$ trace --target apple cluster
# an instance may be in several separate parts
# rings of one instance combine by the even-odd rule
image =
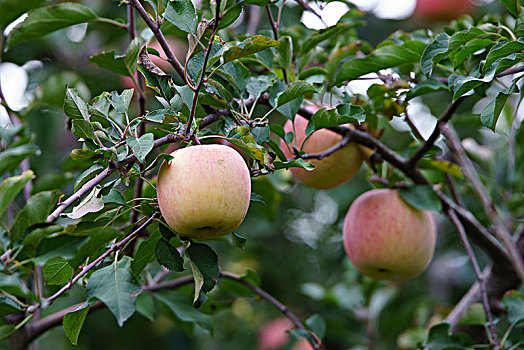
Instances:
[[[173,152],[171,160],[164,162],[160,168],[157,180],[157,191],[159,206],[165,220],[176,232],[193,239],[207,239],[219,237],[235,231],[243,221],[249,206],[251,191],[250,173],[246,163],[238,151],[225,144],[213,144],[187,147]],[[428,265],[433,255],[436,239],[436,226],[431,212],[418,209],[405,202],[396,189],[373,189],[359,196],[351,205],[345,217],[343,228],[343,243],[347,255],[357,269],[364,274],[377,279],[398,280],[410,279],[421,273]],[[351,142],[339,150],[318,160],[311,160],[316,167],[312,172],[301,168],[291,168],[291,174],[300,182],[307,186],[318,189],[331,189],[348,181],[358,172],[367,154],[357,145]],[[293,148],[308,153],[320,153],[332,147],[342,140],[342,136],[328,129],[319,129],[306,138],[308,120],[298,115],[292,120],[287,120],[284,131],[293,133],[292,146],[282,140],[281,147],[287,158],[295,156]],[[315,110],[319,108],[309,106]]]

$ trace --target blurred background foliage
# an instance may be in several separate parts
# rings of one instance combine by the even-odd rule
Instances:
[[[288,173],[283,171],[253,180],[253,190],[264,198],[265,204],[252,202],[247,218],[237,232],[248,240],[244,251],[235,247],[228,237],[208,242],[218,254],[221,270],[243,275],[250,269],[260,276],[261,286],[302,317],[318,314],[325,320],[326,334],[327,349],[366,349],[373,345],[375,349],[410,349],[425,338],[426,324],[438,322],[476,280],[469,260],[453,228],[447,220],[438,215],[438,246],[432,263],[426,272],[414,279],[403,283],[379,282],[360,275],[347,259],[341,243],[341,227],[343,218],[353,198],[373,187],[367,178],[371,170],[364,165],[358,175],[346,184],[329,191],[316,191],[294,183]],[[68,129],[62,107],[66,84],[77,89],[86,101],[104,91],[119,91],[130,86],[128,81],[89,62],[90,56],[103,50],[123,52],[129,43],[128,32],[103,23],[75,26],[12,48],[3,55],[3,61],[16,64],[28,73],[27,94],[30,105],[24,118],[41,151],[40,156],[31,158],[31,167],[37,176],[35,191],[58,188],[65,193],[71,193],[75,179],[83,169],[69,159],[70,151],[80,145]],[[59,326],[39,338],[40,349],[247,349],[257,349],[257,333],[268,321],[282,316],[273,306],[252,296],[237,297],[238,287],[223,281],[210,293],[201,310],[212,315],[213,335],[198,327],[183,322],[161,303],[155,303],[155,314],[144,315],[137,312],[120,329],[111,313],[106,309],[90,314],[83,327],[77,346],[71,345]],[[471,99],[461,107],[455,125],[461,137],[471,137],[487,155],[483,160],[485,174],[492,178],[493,187],[504,183],[504,156],[492,156],[507,145],[500,136],[479,131],[478,117],[473,117],[477,100]],[[368,13],[363,16],[368,25],[357,29],[359,37],[373,47],[396,30],[410,31],[429,26],[439,31],[445,23],[422,22],[412,19],[398,20],[382,19]],[[30,8],[52,3],[44,0],[0,0],[0,26],[4,28]],[[109,18],[126,18],[126,7],[114,1],[86,0],[82,2],[100,15]],[[300,21],[304,9],[290,4],[283,9],[281,27],[296,35],[308,30]],[[76,285],[67,295],[45,310],[44,315],[83,300],[83,290]],[[449,93],[437,93],[420,100],[437,117],[450,100]],[[475,8],[474,17],[491,16],[502,18],[508,14],[496,0]],[[245,19],[222,34],[224,39],[247,32],[247,23]],[[462,191],[468,207],[483,220],[480,205],[472,194]],[[184,59],[186,47],[175,34],[168,36],[178,56]],[[392,137],[384,136],[384,142],[396,150],[403,147],[402,134]],[[522,198],[516,198],[513,209],[519,216],[523,214]],[[159,103],[149,94],[148,110],[160,108]],[[270,32],[269,23],[262,18],[258,30]],[[486,256],[480,251],[476,251],[482,265],[486,265]],[[133,102],[130,114],[137,115],[137,105]],[[153,300],[146,295],[139,303],[149,303]],[[125,193],[126,200],[132,198],[132,189]],[[145,28],[142,21],[137,21],[140,30]],[[183,289],[191,295],[192,285]],[[524,143],[521,131],[517,143]],[[5,340],[0,347],[8,348]],[[512,115],[509,107],[505,114]]]

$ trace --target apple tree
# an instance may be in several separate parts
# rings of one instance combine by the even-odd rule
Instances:
[[[379,18],[349,2],[327,2],[252,0],[116,0],[112,1],[0,0],[0,336],[2,349],[92,348],[271,349],[516,349],[524,347],[524,133],[521,90],[524,67],[524,16],[520,0],[484,1],[481,7],[465,1],[419,1],[412,19],[398,21]],[[330,6],[343,6],[335,22],[323,12]],[[305,26],[300,19],[309,17],[322,24],[320,30]]]

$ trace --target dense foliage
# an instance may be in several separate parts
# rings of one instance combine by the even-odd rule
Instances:
[[[0,0],[0,211],[0,337],[4,348],[25,349],[32,343],[46,348],[118,348],[257,349],[257,333],[268,321],[286,315],[294,326],[286,348],[305,337],[315,349],[464,349],[479,348],[516,349],[524,345],[524,260],[524,128],[519,111],[524,62],[524,14],[518,0],[499,0],[433,30],[421,28],[420,21],[386,21],[360,11],[352,4],[336,24],[320,30],[309,29],[299,21],[305,11],[318,15],[307,1],[233,0],[191,2],[187,0],[54,1],[48,0]],[[158,168],[174,149],[209,143],[233,145],[244,157],[252,178],[251,204],[246,219],[236,232],[214,240],[191,240],[172,231],[160,214],[155,186]],[[438,225],[438,244],[432,264],[422,275],[404,282],[378,281],[360,274],[345,256],[341,233],[345,212],[357,196],[373,188],[396,188],[409,205],[434,212]],[[299,114],[308,120],[307,135],[326,128],[341,136],[341,146],[357,143],[366,161],[353,179],[336,188],[320,192],[296,182],[286,168],[314,169],[313,161],[336,154],[342,147],[309,154],[297,146],[288,158],[281,146],[293,143],[294,133],[284,131],[284,123]],[[317,112],[305,106],[317,104]]]

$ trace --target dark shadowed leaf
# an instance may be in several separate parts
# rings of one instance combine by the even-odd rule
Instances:
[[[406,202],[415,207],[424,210],[442,211],[442,204],[440,201],[438,196],[430,186],[420,185],[416,185],[405,188],[398,189],[400,195]]]

